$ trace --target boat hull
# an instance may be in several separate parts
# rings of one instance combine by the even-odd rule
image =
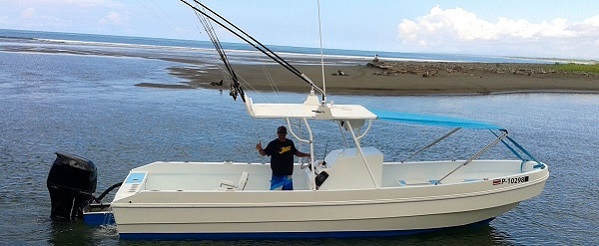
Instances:
[[[83,218],[86,225],[91,226],[97,226],[115,224],[114,218],[110,204],[101,204],[93,203],[83,208]]]
[[[494,184],[494,180],[434,185],[423,185],[369,189],[317,191],[306,190],[286,191],[259,191],[255,190],[243,191],[145,190],[112,203],[112,207],[120,237],[126,239],[218,239],[241,238],[291,238],[389,236],[415,233],[446,228],[462,226],[489,221],[515,207],[520,202],[538,195],[542,192],[548,173],[546,168],[526,174],[526,182],[501,185]]]
[[[169,224],[119,225],[119,234],[122,239],[141,240],[171,240],[194,239],[266,239],[315,238],[341,238],[383,236],[400,236],[427,232],[456,227],[478,224],[485,224],[516,206],[518,203],[476,211],[455,213],[391,218],[375,218],[331,221],[297,221],[244,223],[211,223]],[[427,225],[422,225],[421,221],[427,221]],[[452,220],[450,224],[444,222]],[[138,233],[136,229],[141,229]]]

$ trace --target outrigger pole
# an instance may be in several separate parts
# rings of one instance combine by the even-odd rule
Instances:
[[[239,93],[243,102],[245,102],[245,95],[243,89],[240,87],[239,80],[227,57],[226,53],[223,48],[210,22],[206,18],[205,16],[195,12],[196,15],[204,27],[206,32],[216,49],[227,70],[233,81],[230,87],[230,97],[231,95],[235,101]]]
[[[206,17],[214,22],[256,49],[270,58],[291,72],[310,85],[312,89],[314,89],[319,92],[322,96],[322,103],[326,102],[326,93],[313,82],[306,76],[301,72],[260,42],[233,24],[226,19],[203,4],[197,0],[192,0],[197,4],[217,17],[221,20],[225,22],[226,24],[216,19],[204,11],[192,5],[185,0],[179,0],[185,4],[198,13]]]

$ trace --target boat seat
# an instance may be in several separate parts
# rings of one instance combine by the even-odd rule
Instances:
[[[249,176],[249,172],[243,171],[237,184],[235,185],[232,181],[226,180],[221,180],[221,183],[219,187],[220,190],[244,190],[246,187],[248,180]]]

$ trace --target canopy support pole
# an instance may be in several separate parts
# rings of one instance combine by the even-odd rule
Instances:
[[[313,157],[314,157],[314,147],[313,134],[309,124],[306,118],[303,118],[304,123],[308,132],[309,139],[303,139],[296,135],[291,126],[291,122],[290,122],[289,118],[286,118],[287,123],[289,130],[289,131],[293,136],[297,140],[305,143],[309,143],[310,155],[313,158],[310,158],[310,162],[311,168],[310,170],[315,170],[315,161]],[[311,178],[311,182],[312,190],[316,190],[316,182],[314,178]]]
[[[363,162],[367,169],[370,177],[373,182],[374,185],[377,189],[380,188],[376,181],[368,163],[362,150],[358,139],[357,139],[354,131],[349,121],[344,122],[347,124],[348,124],[348,128],[353,138],[358,152],[363,161]]]
[[[402,163],[415,156],[419,154],[425,150],[428,149],[456,132],[461,129],[463,128],[459,127],[458,127],[449,132],[440,138],[434,141],[426,146],[415,152],[406,158],[401,161],[401,163]]]
[[[436,183],[435,181],[435,185],[438,185],[443,180],[449,176],[462,167],[467,165],[477,158],[492,147],[499,143],[500,142],[506,137],[507,137],[508,132],[506,130],[502,130],[502,134],[496,139],[491,143],[486,146],[471,157],[462,164],[437,181]]]

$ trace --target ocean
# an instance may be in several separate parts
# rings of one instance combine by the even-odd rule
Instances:
[[[209,42],[7,30],[0,30],[0,204],[4,210],[0,215],[0,245],[32,244],[75,245],[156,244],[156,242],[133,242],[120,240],[114,226],[90,227],[80,222],[55,222],[50,219],[50,200],[46,184],[47,176],[57,151],[77,154],[95,162],[99,170],[98,193],[124,179],[131,168],[158,160],[177,161],[237,161],[266,162],[253,150],[257,141],[265,142],[273,138],[275,128],[283,122],[275,120],[253,120],[246,114],[243,104],[232,100],[224,91],[203,89],[174,89],[139,87],[138,83],[177,84],[186,81],[168,73],[171,67],[201,67],[218,62]],[[339,103],[359,102],[370,108],[471,118],[503,126],[510,131],[510,135],[540,160],[549,165],[551,175],[541,196],[523,202],[513,210],[480,227],[454,229],[404,237],[304,240],[264,240],[181,242],[176,244],[247,245],[339,245],[343,244],[400,245],[599,245],[599,191],[594,182],[599,179],[598,163],[599,135],[596,125],[599,120],[599,94],[535,93],[459,96],[353,96],[330,94],[329,99]],[[397,161],[448,130],[429,128],[417,132],[406,126],[377,121],[371,132],[363,141],[363,145],[376,144],[390,161]],[[369,60],[376,54],[394,59],[473,62],[532,62],[528,59],[437,54],[414,54],[334,50],[326,54],[332,59]],[[227,44],[233,63],[261,63],[267,62],[243,45]],[[294,47],[276,47],[277,51],[300,62],[311,62],[321,52],[314,49]],[[257,101],[300,101],[305,95],[293,93],[262,93],[247,91]],[[459,143],[463,146],[472,147],[480,145],[474,138]],[[329,130],[321,130],[314,133],[327,136]],[[503,154],[492,151],[488,154],[495,157]],[[431,158],[447,154],[433,152]],[[169,246],[174,242],[158,242]]]

